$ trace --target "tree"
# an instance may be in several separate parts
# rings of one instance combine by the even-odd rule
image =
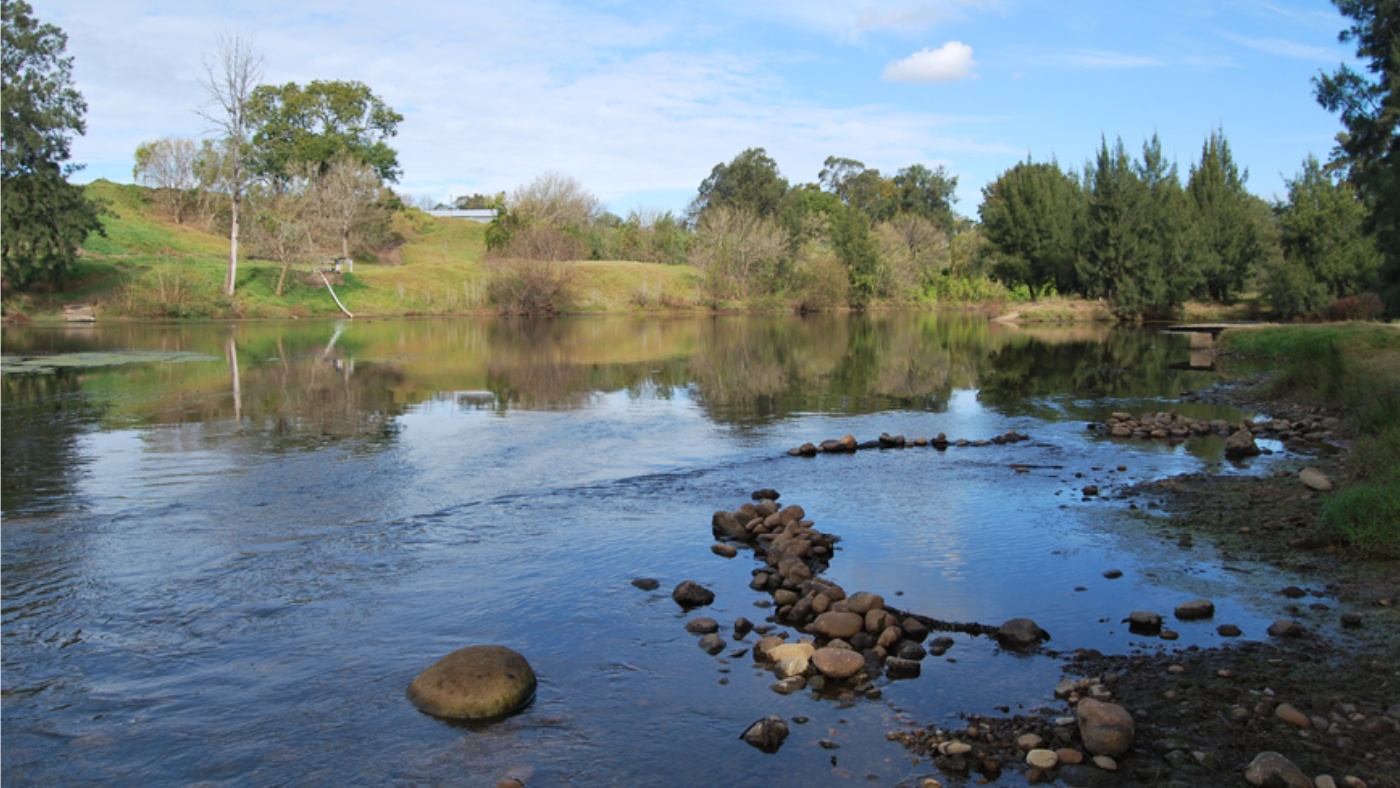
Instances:
[[[339,242],[341,257],[350,258],[351,239],[376,226],[376,207],[381,183],[377,171],[346,153],[333,160],[328,170],[322,174],[313,175],[318,171],[313,163],[303,165],[313,183],[315,202],[320,222]]]
[[[347,154],[369,166],[385,181],[396,182],[399,174],[397,154],[385,141],[397,134],[397,125],[404,119],[361,82],[316,80],[303,87],[293,82],[278,86],[263,85],[255,88],[248,99],[248,115],[253,130],[254,168],[260,176],[276,181],[304,164],[314,165],[322,176],[326,174],[338,156]]]
[[[1120,139],[1111,151],[1104,138],[1095,160],[1086,167],[1086,211],[1085,252],[1079,274],[1089,296],[1104,296],[1115,313],[1123,317],[1138,317],[1145,311],[1150,283],[1145,280],[1139,264],[1144,251],[1146,230],[1145,207],[1149,194],[1136,173]]]
[[[894,198],[896,211],[921,216],[934,222],[946,233],[951,233],[956,222],[952,209],[958,181],[957,176],[949,176],[944,167],[940,166],[932,171],[919,163],[899,170],[892,180],[896,193]]]
[[[1276,205],[1283,256],[1283,266],[1273,266],[1266,277],[1266,289],[1276,310],[1287,317],[1320,313],[1330,300],[1371,290],[1377,285],[1381,258],[1373,238],[1364,232],[1368,211],[1352,184],[1329,173],[1314,157],[1308,156],[1301,173],[1288,182],[1288,202]]]
[[[830,228],[831,242],[837,256],[846,270],[850,286],[849,297],[852,307],[863,309],[877,292],[880,261],[878,243],[872,231],[870,217],[860,210],[847,206],[833,217]]]
[[[1248,172],[1241,172],[1233,160],[1228,143],[1222,130],[1215,130],[1203,145],[1200,163],[1192,166],[1186,189],[1193,213],[1192,223],[1200,245],[1196,249],[1196,266],[1201,275],[1204,294],[1215,301],[1229,302],[1241,291],[1247,278],[1264,254],[1256,228],[1250,217],[1250,197],[1245,188]]]
[[[861,161],[831,156],[825,160],[823,169],[819,172],[818,181],[825,189],[839,198],[843,204],[863,212],[872,219],[884,218],[894,213],[896,188],[893,182],[883,177],[877,169],[868,169]]]
[[[210,104],[198,112],[222,136],[219,159],[222,165],[222,178],[230,197],[231,214],[229,264],[222,291],[228,297],[235,293],[239,234],[239,214],[244,193],[254,177],[249,166],[249,146],[252,123],[250,104],[255,85],[261,78],[263,59],[254,50],[250,41],[237,35],[225,35],[220,38],[216,57],[205,60],[201,84],[210,99]]]
[[[0,173],[0,187],[3,191],[3,225],[0,232],[4,276],[20,288],[35,282],[58,283],[68,276],[76,260],[78,247],[91,232],[103,233],[98,206],[87,199],[81,187],[69,183],[67,177],[79,167],[69,163],[71,135],[85,133],[86,104],[72,82],[72,56],[65,56],[67,36],[57,26],[38,22],[25,0],[3,0],[3,84],[0,102],[3,106],[3,169]]]
[[[136,149],[133,176],[140,183],[157,191],[157,198],[177,224],[181,223],[185,210],[190,203],[193,192],[199,185],[199,177],[196,167],[200,154],[199,147],[189,138],[166,137],[150,142],[143,143]]]
[[[1320,74],[1314,80],[1316,98],[1327,111],[1339,113],[1346,132],[1339,136],[1334,158],[1348,169],[1348,175],[1369,208],[1367,227],[1377,239],[1385,261],[1380,275],[1383,299],[1390,317],[1400,316],[1400,5],[1394,0],[1333,0],[1339,11],[1353,23],[1339,34],[1340,42],[1356,44],[1357,58],[1365,62],[1369,77],[1342,65],[1332,74]]]
[[[691,218],[697,218],[708,207],[726,206],[747,209],[765,217],[777,216],[783,198],[788,190],[788,181],[782,177],[774,160],[768,156],[763,148],[750,148],[737,155],[730,163],[717,164],[707,178],[700,184],[697,195],[690,208]]]
[[[1147,193],[1144,208],[1144,245],[1139,263],[1139,284],[1142,313],[1154,317],[1174,316],[1199,282],[1193,251],[1190,218],[1187,200],[1178,177],[1176,163],[1167,163],[1158,137],[1155,133],[1152,138],[1144,143],[1141,162],[1134,168]]]
[[[1016,165],[983,189],[983,203],[979,209],[983,233],[995,250],[994,276],[1007,285],[1025,284],[1034,294],[1051,288],[1060,293],[1079,292],[1080,238],[1084,221],[1084,194],[1079,185],[1055,163],[1037,163],[1029,160]]]
[[[247,201],[251,219],[248,223],[249,240],[263,255],[280,263],[281,267],[274,293],[282,297],[287,276],[293,263],[311,257],[315,253],[314,228],[318,220],[314,179],[303,175],[288,177],[280,189],[273,190],[264,185],[250,190]]]
[[[924,286],[933,282],[949,265],[949,238],[933,221],[918,214],[901,212],[876,226],[875,231],[880,251],[880,288],[883,295],[917,294]]]
[[[504,200],[504,194],[490,196],[479,193],[468,195],[459,196],[454,199],[451,207],[458,210],[489,209],[496,207],[499,202]]]
[[[715,301],[733,297],[744,301],[754,294],[774,292],[782,286],[782,266],[788,254],[788,239],[780,224],[773,218],[762,216],[752,209],[729,205],[718,205],[705,210],[697,223],[691,251],[694,264],[704,272],[706,287]]]

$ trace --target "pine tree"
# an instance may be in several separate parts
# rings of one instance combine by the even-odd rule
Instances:
[[[1263,249],[1249,210],[1249,196],[1245,189],[1248,173],[1240,171],[1234,161],[1223,130],[1215,130],[1203,145],[1200,163],[1192,166],[1186,190],[1191,202],[1193,226],[1199,243],[1195,248],[1195,263],[1203,281],[1198,293],[1220,302],[1231,302],[1243,289],[1247,279],[1263,256]]]

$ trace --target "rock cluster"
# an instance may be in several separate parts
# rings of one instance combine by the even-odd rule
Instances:
[[[1108,437],[1141,439],[1180,440],[1211,435],[1227,437],[1226,453],[1228,457],[1239,458],[1260,454],[1255,437],[1265,437],[1283,442],[1288,450],[1301,451],[1331,440],[1340,423],[1336,418],[1290,421],[1286,419],[1256,420],[1246,419],[1234,424],[1223,419],[1207,420],[1194,419],[1174,411],[1148,412],[1136,417],[1127,412],[1114,412],[1102,423],[1090,423],[1088,427]]]
[[[950,447],[976,447],[1012,444],[1029,440],[1030,436],[1013,431],[987,439],[950,439],[942,432],[932,437],[920,437],[908,439],[903,435],[893,435],[883,432],[877,439],[860,442],[853,435],[847,434],[837,439],[828,439],[815,444],[810,442],[788,450],[788,456],[813,457],[820,453],[849,453],[869,449],[895,449],[911,447],[931,447],[943,452]]]

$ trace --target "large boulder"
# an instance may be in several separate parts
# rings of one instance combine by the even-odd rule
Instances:
[[[1085,750],[1094,755],[1104,755],[1116,758],[1126,753],[1133,743],[1135,732],[1135,723],[1130,713],[1121,706],[1084,697],[1076,707],[1076,719]]]
[[[478,645],[460,649],[447,655],[420,673],[410,684],[406,693],[409,700],[423,712],[439,717],[451,719],[481,720],[505,716],[525,706],[534,696],[537,684],[535,673],[523,656],[509,648],[493,645]]]

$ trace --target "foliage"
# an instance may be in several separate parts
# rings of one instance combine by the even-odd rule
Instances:
[[[846,206],[861,212],[873,219],[883,218],[893,213],[895,208],[896,187],[892,180],[883,177],[877,169],[867,169],[862,161],[831,156],[824,161],[824,165],[818,176],[818,182],[827,191],[834,195]]]
[[[1135,296],[1140,300],[1135,310],[1150,318],[1173,318],[1197,286],[1199,279],[1194,241],[1187,200],[1178,178],[1176,165],[1166,163],[1159,139],[1155,133],[1151,140],[1144,143],[1142,158],[1135,171],[1148,192],[1144,212],[1144,241],[1143,258],[1139,261]]]
[[[943,165],[931,170],[919,163],[899,170],[892,180],[895,190],[895,212],[915,215],[931,221],[946,233],[951,233],[956,222],[952,209],[959,177],[949,175]]]
[[[761,147],[745,149],[730,162],[717,164],[699,186],[697,196],[690,206],[690,215],[695,221],[709,207],[729,207],[750,211],[764,217],[776,216],[789,185],[779,172],[776,162]]]
[[[1339,298],[1373,290],[1377,285],[1381,258],[1373,239],[1364,232],[1367,210],[1351,184],[1326,171],[1314,157],[1309,155],[1300,174],[1288,182],[1288,202],[1276,206],[1285,265],[1271,273],[1266,286],[1276,310],[1284,317],[1319,314],[1327,303]]]
[[[1222,130],[1212,132],[1203,145],[1200,162],[1192,165],[1186,189],[1193,213],[1192,221],[1200,246],[1196,249],[1197,267],[1203,282],[1200,292],[1214,300],[1229,303],[1240,293],[1253,267],[1261,261],[1264,253],[1255,225],[1250,219],[1250,196],[1245,189],[1248,173],[1239,171]]]
[[[801,247],[794,260],[792,291],[794,308],[801,313],[829,311],[844,306],[847,302],[850,287],[844,266],[827,244],[810,242]]]
[[[459,210],[482,209],[493,209],[500,203],[504,201],[504,193],[490,196],[479,193],[468,195],[462,195],[454,199],[451,207]]]
[[[1352,24],[1338,35],[1341,42],[1356,44],[1357,58],[1365,63],[1369,78],[1344,64],[1331,74],[1319,74],[1314,81],[1316,99],[1327,111],[1339,113],[1346,132],[1339,136],[1333,159],[1348,169],[1348,176],[1370,209],[1367,228],[1376,238],[1385,260],[1380,275],[1384,299],[1390,316],[1400,316],[1400,43],[1400,6],[1393,0],[1332,0],[1339,10]]]
[[[898,213],[892,218],[877,225],[875,230],[880,256],[877,290],[882,297],[895,298],[915,295],[950,266],[949,238],[933,221],[915,213]]]
[[[580,232],[602,215],[602,202],[574,178],[557,172],[547,172],[518,188],[506,199],[506,206],[526,223],[541,224],[563,231]]]
[[[1051,287],[1062,292],[1079,291],[1080,241],[1084,219],[1084,197],[1079,185],[1055,163],[1035,163],[1029,160],[1016,165],[983,189],[983,203],[979,209],[983,233],[995,250],[993,269],[996,278],[1010,286],[1022,284],[1038,288]]]
[[[1145,311],[1148,289],[1154,284],[1149,278],[1155,272],[1144,272],[1138,267],[1144,255],[1147,232],[1146,209],[1151,195],[1135,172],[1120,138],[1111,151],[1104,138],[1097,158],[1086,167],[1085,253],[1079,271],[1079,279],[1086,284],[1086,296],[1107,298],[1115,313],[1121,317],[1137,317]]]
[[[849,297],[850,306],[863,309],[877,293],[879,264],[879,247],[872,230],[869,216],[862,211],[848,207],[835,216],[830,231],[832,245],[838,257],[845,268],[850,286]]]
[[[165,137],[160,139],[143,143],[136,149],[133,177],[136,181],[154,189],[156,198],[177,224],[181,223],[187,210],[196,204],[198,188],[201,180],[197,167],[200,162],[201,150],[191,138]]]
[[[786,283],[786,268],[789,250],[787,233],[775,219],[741,207],[722,205],[709,208],[700,216],[691,245],[691,260],[704,274],[704,287],[714,302],[735,298],[746,300],[753,296],[778,293]]]
[[[3,106],[3,168],[0,172],[0,187],[4,194],[0,235],[4,277],[19,288],[35,283],[56,284],[68,278],[76,262],[78,247],[90,234],[103,232],[98,206],[89,201],[81,188],[69,183],[66,177],[78,168],[68,162],[72,134],[83,134],[86,104],[72,82],[72,56],[65,57],[67,35],[54,25],[38,22],[25,0],[3,0],[3,84],[0,102]]]
[[[572,264],[533,259],[508,258],[493,261],[488,288],[490,299],[502,314],[515,315],[553,315],[563,310],[568,303],[570,286],[575,277],[575,268]]]
[[[336,81],[313,80],[304,87],[292,82],[279,86],[261,85],[252,91],[247,106],[252,129],[253,167],[261,177],[278,180],[306,165],[313,165],[321,176],[327,174],[338,159],[348,156],[372,168],[381,181],[396,182],[400,173],[396,151],[385,141],[397,134],[397,126],[404,119],[362,83],[355,81]]]

